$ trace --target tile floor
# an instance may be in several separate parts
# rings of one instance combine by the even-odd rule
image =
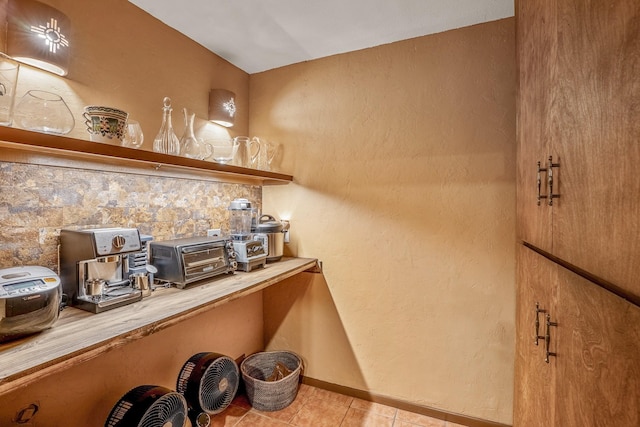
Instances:
[[[271,412],[263,412],[253,409],[244,395],[239,395],[225,411],[212,417],[211,422],[211,427],[279,427],[287,426],[304,427],[466,427],[459,424],[448,422],[418,414],[332,392],[302,384],[294,401],[290,406],[279,411]]]

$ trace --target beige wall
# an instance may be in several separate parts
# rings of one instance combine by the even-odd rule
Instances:
[[[306,376],[437,409],[507,423],[512,420],[513,349],[514,343],[515,64],[514,19],[508,19],[285,67],[250,76],[250,132],[281,143],[284,149],[276,165],[296,178],[292,185],[263,189],[263,211],[291,221],[292,241],[288,250],[299,256],[319,257],[324,263],[324,278],[302,276],[294,285],[291,281],[265,293],[265,332],[269,348],[285,347],[301,353],[307,363]]]

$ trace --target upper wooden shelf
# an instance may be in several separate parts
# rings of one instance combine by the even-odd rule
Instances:
[[[310,258],[285,258],[248,273],[238,272],[192,284],[185,289],[169,288],[158,288],[149,296],[140,301],[98,314],[94,314],[71,307],[64,310],[52,328],[28,337],[0,344],[0,396],[30,384],[46,376],[62,371],[96,357],[106,351],[152,334],[228,302],[262,290],[296,274],[306,271],[318,272],[318,260]]]
[[[109,144],[99,143],[56,135],[47,134],[9,127],[0,126],[0,146],[21,150],[44,152],[62,157],[80,159],[90,159],[98,162],[131,164],[158,169],[177,169],[207,174],[225,181],[250,183],[257,185],[270,185],[287,184],[293,181],[293,176],[279,173],[216,163],[177,156],[168,155],[145,150],[135,149]]]

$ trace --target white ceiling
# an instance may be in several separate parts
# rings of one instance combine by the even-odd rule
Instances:
[[[250,74],[304,61],[375,46],[388,43],[513,16],[515,0],[229,0],[128,0],[228,61]]]

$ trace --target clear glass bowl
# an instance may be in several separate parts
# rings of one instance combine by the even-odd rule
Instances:
[[[210,144],[212,148],[212,153],[211,158],[216,162],[222,164],[226,164],[232,162],[235,156],[238,149],[239,143],[236,141],[229,139],[214,139],[206,141],[206,143]]]
[[[39,90],[29,90],[22,98],[15,108],[14,115],[14,122],[20,127],[29,130],[54,134],[67,134],[73,129],[75,122],[72,114],[64,100],[57,94]]]

